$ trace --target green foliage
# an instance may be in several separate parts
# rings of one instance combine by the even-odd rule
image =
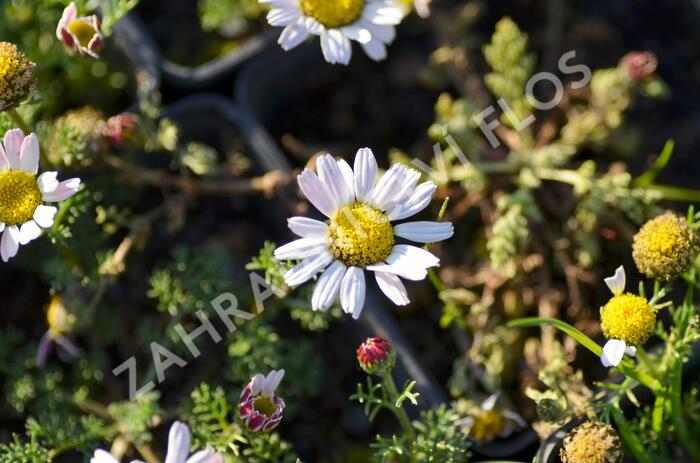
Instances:
[[[153,440],[150,430],[160,419],[163,413],[158,404],[159,394],[155,393],[148,393],[140,396],[134,401],[117,402],[111,403],[108,407],[108,411],[120,425],[120,432],[131,442],[138,444],[147,443]]]
[[[254,20],[260,18],[266,10],[265,6],[260,3],[256,0],[199,0],[199,11],[200,19],[203,29],[207,31],[212,31],[232,26],[232,23],[241,22],[247,20]]]

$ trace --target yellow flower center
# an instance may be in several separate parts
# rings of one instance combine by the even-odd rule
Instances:
[[[0,173],[0,222],[4,223],[9,226],[24,224],[33,218],[34,213],[37,208],[42,202],[42,195],[34,175],[21,171],[8,171]]]
[[[301,11],[306,15],[314,18],[328,28],[337,28],[353,24],[361,15],[364,8],[364,0],[300,0]]]
[[[485,410],[474,416],[474,422],[471,428],[471,434],[476,440],[483,441],[490,441],[495,439],[503,431],[505,424],[505,420],[502,413],[497,410]]]
[[[645,298],[635,295],[625,293],[613,297],[601,310],[601,325],[605,336],[609,339],[617,339],[625,341],[628,345],[639,346],[643,344],[653,332],[656,321],[656,312],[648,303]]]
[[[88,23],[83,21],[74,20],[69,22],[67,29],[73,34],[78,41],[82,47],[87,47],[94,36],[96,32],[95,28]]]
[[[276,410],[276,406],[274,404],[271,399],[266,396],[261,396],[256,398],[254,402],[253,407],[257,412],[262,414],[269,418],[274,414]]]
[[[74,328],[76,321],[75,315],[69,312],[63,304],[60,296],[55,296],[51,301],[47,311],[47,322],[49,326],[49,332],[55,336],[58,336],[70,333]]]
[[[337,259],[349,266],[356,266],[363,267],[384,261],[390,255],[394,242],[393,228],[385,213],[366,204],[356,202],[340,209],[331,219],[329,229],[330,252]]]
[[[598,423],[586,422],[573,430],[564,438],[564,447],[560,452],[561,461],[564,463],[619,463],[623,457],[620,441],[612,427]]]
[[[21,53],[14,44],[7,42],[0,42],[0,112],[16,107],[22,101],[29,95],[34,83],[32,75],[34,64]]]

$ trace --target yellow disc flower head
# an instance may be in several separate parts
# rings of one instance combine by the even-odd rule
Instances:
[[[35,81],[33,77],[33,72],[35,64],[31,61],[22,53],[17,48],[14,44],[7,42],[0,42],[0,112],[15,108],[21,104],[31,93],[35,87]]]
[[[564,445],[560,452],[561,461],[564,463],[618,463],[622,461],[623,455],[620,440],[615,431],[611,426],[602,423],[589,421],[580,425],[567,434],[564,440]]]
[[[685,218],[677,216],[669,211],[645,223],[638,233],[634,236],[633,249],[633,258],[640,272],[648,277],[668,282],[674,279],[679,275],[687,271],[698,252],[698,243],[697,236],[690,228]]]

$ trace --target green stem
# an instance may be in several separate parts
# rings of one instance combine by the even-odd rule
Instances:
[[[671,418],[674,424],[674,430],[679,441],[683,446],[693,461],[700,461],[700,448],[697,443],[689,434],[683,415],[682,400],[681,396],[682,392],[682,361],[676,360],[672,368],[671,387]]]
[[[396,405],[400,396],[390,372],[383,372],[382,375],[383,382],[387,392],[392,402],[391,406],[393,411],[409,439],[409,446],[411,454],[411,461],[415,462],[415,456],[413,452],[413,444],[415,440],[415,434],[407,415],[403,408]]]
[[[664,199],[682,202],[696,202],[700,201],[700,190],[693,189],[674,186],[673,185],[657,184],[652,184],[647,187],[648,190],[655,191],[661,194]]]
[[[654,463],[651,457],[647,452],[644,446],[636,434],[629,429],[628,430],[623,414],[617,409],[612,407],[611,412],[612,417],[615,422],[618,431],[626,445],[632,452],[639,463]]]

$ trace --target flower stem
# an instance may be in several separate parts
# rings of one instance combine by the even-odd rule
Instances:
[[[415,461],[415,457],[413,453],[413,444],[415,440],[415,435],[407,415],[402,407],[396,406],[399,398],[399,394],[390,372],[383,372],[382,377],[384,385],[391,401],[391,408],[399,421],[409,439],[409,445],[411,453],[411,461]]]

